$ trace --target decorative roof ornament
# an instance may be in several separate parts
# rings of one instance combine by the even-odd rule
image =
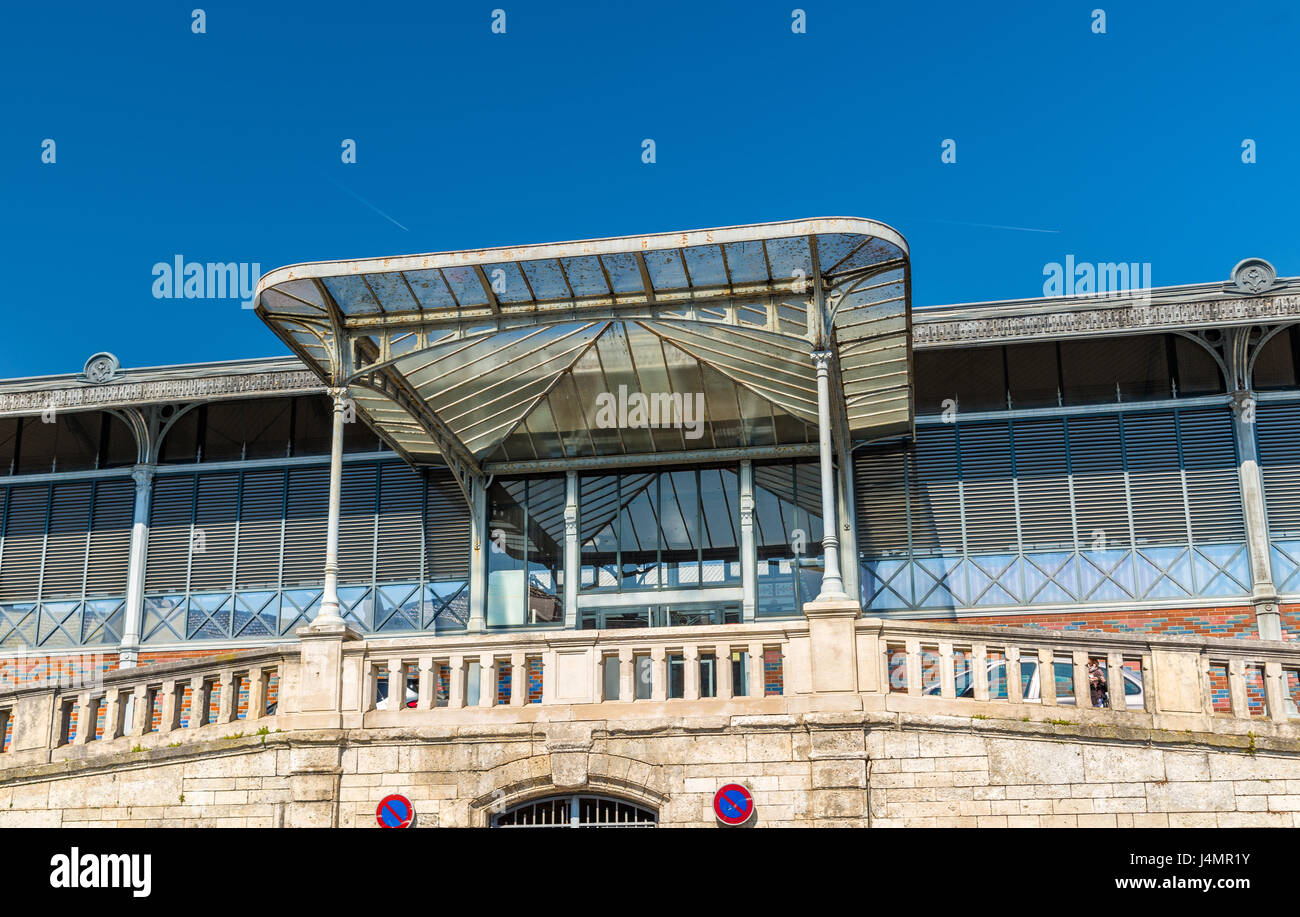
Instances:
[[[1258,295],[1283,285],[1278,283],[1276,270],[1270,262],[1261,258],[1247,258],[1239,262],[1232,270],[1230,283],[1225,286],[1228,291],[1248,295]]]
[[[102,352],[94,355],[88,359],[83,369],[82,377],[85,381],[95,384],[103,384],[114,380],[121,375],[120,363],[116,356],[107,352]]]

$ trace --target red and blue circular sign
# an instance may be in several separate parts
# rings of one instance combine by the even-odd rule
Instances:
[[[749,790],[742,785],[733,783],[722,786],[714,795],[713,806],[716,817],[724,824],[731,826],[743,825],[754,815],[755,807],[753,798]]]
[[[378,824],[384,828],[409,828],[414,819],[415,811],[409,799],[399,794],[394,794],[386,797],[377,805],[376,814]]]

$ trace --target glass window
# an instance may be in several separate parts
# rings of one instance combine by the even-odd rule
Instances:
[[[136,442],[131,430],[118,418],[106,412],[56,412],[48,417],[44,415],[0,422],[0,474],[35,474],[82,471],[133,464],[137,456]]]
[[[509,626],[563,623],[563,568],[565,481],[563,477],[508,479],[495,482],[489,491],[487,621],[488,626]]]
[[[1022,408],[1053,406],[1058,404],[1059,385],[1058,348],[1055,342],[1010,345],[1006,348],[1008,385],[1013,407]]]
[[[1294,359],[1294,328],[1275,334],[1259,351],[1255,361],[1252,380],[1254,390],[1272,390],[1296,387],[1296,369]]]
[[[757,614],[762,615],[794,615],[801,611],[804,602],[810,601],[820,592],[823,564],[818,548],[823,537],[821,509],[820,467],[815,460],[754,466],[755,538],[757,550]]]
[[[1177,371],[1178,394],[1189,397],[1200,395],[1223,393],[1226,389],[1222,373],[1212,355],[1202,346],[1181,336],[1173,336]]]
[[[1172,397],[1165,337],[1161,334],[1125,337],[1067,341],[1061,343],[1061,361],[1065,404],[1074,404],[1150,400]]]
[[[688,469],[672,471],[583,476],[580,480],[581,589],[588,590],[626,591],[695,588],[740,582],[738,501],[739,481],[735,468]]]
[[[0,474],[14,474],[14,462],[18,437],[18,433],[21,422],[18,418],[12,419],[0,419]]]

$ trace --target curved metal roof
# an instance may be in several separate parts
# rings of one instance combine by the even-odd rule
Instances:
[[[898,232],[879,222],[854,218],[825,218],[650,235],[297,265],[272,270],[258,283],[255,306],[262,319],[329,384],[346,386],[382,435],[414,463],[444,459],[479,472],[482,463],[659,454],[686,449],[815,443],[816,392],[811,350],[835,351],[836,414],[848,437],[865,439],[910,429],[910,281],[907,244]],[[623,386],[633,392],[707,395],[707,435],[693,445],[664,430],[607,430],[595,421],[592,401]]]

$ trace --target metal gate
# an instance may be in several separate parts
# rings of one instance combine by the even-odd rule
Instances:
[[[492,818],[492,827],[557,827],[568,828],[613,827],[650,828],[657,825],[658,812],[627,801],[605,796],[576,795],[549,797],[520,804]]]

